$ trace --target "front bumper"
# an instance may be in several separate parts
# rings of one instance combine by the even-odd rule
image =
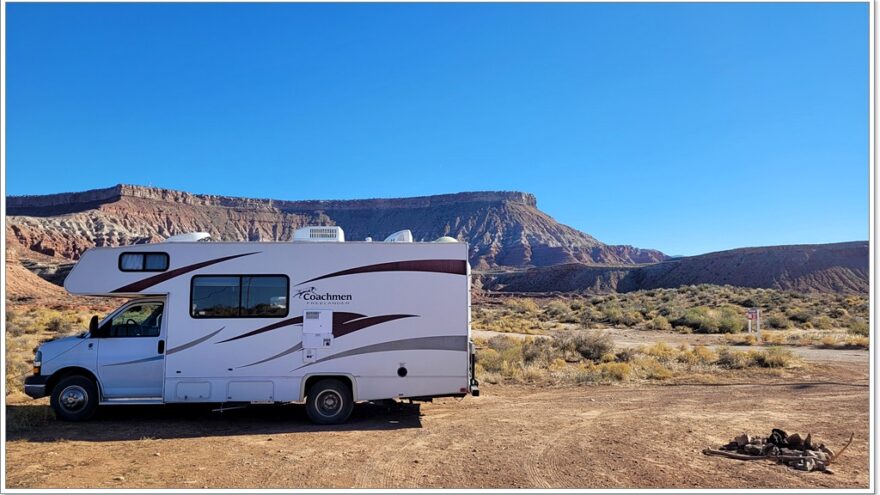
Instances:
[[[49,377],[41,375],[32,375],[25,378],[25,383],[24,388],[26,395],[27,395],[35,399],[41,398],[46,396],[46,383]]]

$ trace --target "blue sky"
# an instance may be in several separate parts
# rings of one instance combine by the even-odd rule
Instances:
[[[556,219],[610,243],[656,248],[671,254],[692,254],[743,246],[844,241],[868,238],[868,4],[412,4],[408,5],[218,4],[7,4],[7,193],[13,195],[71,191],[133,183],[205,193],[289,199],[336,199],[422,195],[473,190],[522,190],[537,194],[539,207]]]

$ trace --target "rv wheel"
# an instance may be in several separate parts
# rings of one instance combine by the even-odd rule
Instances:
[[[94,381],[89,378],[79,375],[73,375],[61,379],[54,387],[51,394],[50,403],[58,419],[68,421],[83,421],[89,419],[97,409],[99,400],[97,387]]]
[[[319,424],[336,424],[341,423],[348,419],[353,409],[353,401],[351,392],[348,386],[336,379],[323,379],[313,384],[309,389],[306,404],[307,413],[312,422]]]

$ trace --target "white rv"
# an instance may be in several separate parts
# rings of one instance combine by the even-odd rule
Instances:
[[[346,421],[355,402],[402,398],[425,400],[435,397],[478,395],[470,330],[470,271],[467,244],[448,239],[416,244],[407,232],[393,235],[384,242],[344,242],[344,234],[339,227],[308,227],[297,231],[292,242],[200,242],[202,235],[175,236],[162,243],[88,249],[64,281],[66,290],[75,295],[134,297],[102,320],[93,317],[87,333],[43,343],[36,352],[33,375],[26,379],[25,390],[33,398],[48,396],[59,419],[84,421],[101,405],[184,403],[260,403],[305,402],[309,418],[325,425]]]

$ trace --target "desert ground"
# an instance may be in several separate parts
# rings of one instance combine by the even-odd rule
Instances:
[[[663,381],[633,381],[608,384],[551,384],[483,383],[481,397],[438,400],[429,404],[359,405],[347,425],[318,427],[307,422],[303,406],[260,406],[219,412],[208,406],[129,407],[104,410],[91,422],[75,424],[54,421],[45,400],[7,399],[7,413],[14,425],[7,430],[7,487],[12,488],[239,488],[250,487],[277,488],[428,488],[451,487],[476,488],[664,488],[867,488],[869,483],[869,355],[867,350],[809,349],[800,352],[804,365],[794,370],[736,370],[692,381],[687,375]],[[833,466],[834,474],[798,471],[767,461],[742,461],[702,455],[703,448],[716,448],[743,432],[765,436],[775,427],[812,436],[838,451],[853,432],[856,439]],[[621,330],[612,334],[621,347],[669,334]],[[705,340],[708,336],[686,335],[676,338]]]

